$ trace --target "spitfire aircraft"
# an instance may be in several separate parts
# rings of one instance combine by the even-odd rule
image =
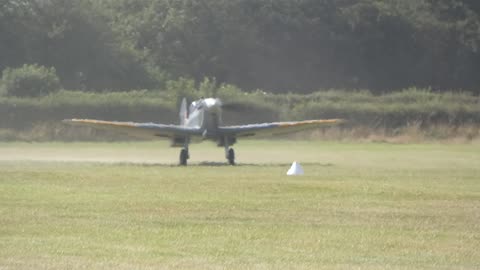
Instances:
[[[224,107],[220,99],[216,98],[206,98],[195,101],[187,108],[187,103],[185,97],[181,103],[180,114],[180,125],[175,125],[171,124],[167,125],[163,124],[108,121],[87,119],[67,119],[62,122],[75,125],[86,126],[99,129],[121,132],[132,136],[144,138],[158,138],[171,139],[171,147],[181,147],[180,156],[179,161],[180,165],[187,165],[187,161],[190,157],[189,150],[189,144],[199,142],[206,140],[214,141],[220,147],[224,147],[225,151],[225,156],[231,166],[235,164],[235,152],[232,146],[241,138],[265,137],[275,135],[279,135],[311,129],[316,127],[333,125],[341,123],[342,119],[314,120],[287,122],[276,122],[256,124],[227,126],[222,125],[222,108]]]

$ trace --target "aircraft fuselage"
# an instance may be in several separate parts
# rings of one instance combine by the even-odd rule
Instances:
[[[235,138],[225,138],[218,132],[219,128],[222,124],[222,104],[220,100],[215,98],[208,98],[206,99],[202,99],[192,102],[189,108],[188,118],[185,120],[184,125],[188,127],[196,128],[200,128],[202,132],[202,137],[197,142],[204,140],[210,140],[216,142],[218,146],[224,146],[225,142],[225,139],[229,140],[229,146],[235,143]]]

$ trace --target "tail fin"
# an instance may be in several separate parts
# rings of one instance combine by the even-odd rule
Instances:
[[[180,119],[180,125],[184,125],[186,121],[188,118],[188,114],[187,103],[186,98],[183,98],[182,102],[181,102],[179,115]]]

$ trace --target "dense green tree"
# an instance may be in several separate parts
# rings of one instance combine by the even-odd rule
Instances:
[[[88,1],[50,0],[26,0],[22,1],[4,0],[0,21],[0,31],[2,40],[0,49],[2,56],[0,67],[19,66],[25,63],[39,63],[49,66],[54,66],[66,87],[75,88],[102,89],[126,89],[148,86],[152,83],[142,63],[126,50],[116,46],[112,32],[108,26],[89,5]]]
[[[25,63],[37,63],[55,67],[64,85],[70,88],[104,89],[161,88],[167,80],[183,77],[193,78],[200,83],[205,77],[216,78],[218,83],[229,82],[246,89],[262,88],[271,91],[309,92],[323,88],[370,89],[381,92],[412,86],[431,87],[435,90],[464,89],[479,92],[480,76],[480,5],[478,0],[75,0],[0,0],[0,68],[20,66]]]
[[[26,97],[34,97],[43,96],[60,90],[61,86],[58,76],[57,76],[55,68],[49,68],[35,64],[33,65],[23,65],[22,67],[14,69],[8,68],[4,69],[0,83],[0,91],[9,96]]]

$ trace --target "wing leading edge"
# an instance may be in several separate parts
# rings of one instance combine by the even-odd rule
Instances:
[[[153,138],[157,137],[164,138],[172,138],[180,136],[194,136],[196,135],[201,136],[200,128],[184,127],[184,126],[149,123],[121,122],[86,119],[68,119],[62,121],[65,123],[80,126],[85,126],[99,129],[120,132],[132,136],[143,138]]]
[[[331,126],[340,124],[345,121],[341,119],[329,119],[327,120],[308,120],[304,121],[284,122],[279,122],[256,124],[233,126],[228,126],[220,127],[219,130],[222,134],[235,136],[236,138],[243,137],[263,137],[275,135],[280,135],[297,132],[305,130],[312,129],[318,127]]]

